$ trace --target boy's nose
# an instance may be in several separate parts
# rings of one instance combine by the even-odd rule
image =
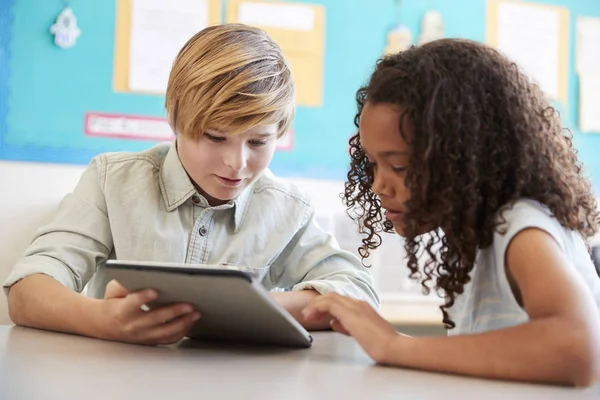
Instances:
[[[228,152],[225,157],[225,164],[232,169],[236,171],[240,171],[245,167],[247,163],[246,161],[246,157],[245,153],[243,149],[237,149]]]

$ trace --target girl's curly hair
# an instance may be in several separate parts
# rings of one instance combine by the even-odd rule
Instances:
[[[421,281],[425,294],[430,291],[431,281],[435,279],[434,288],[446,298],[442,307],[443,321],[449,330],[455,326],[447,311],[463,291],[474,264],[477,250],[491,246],[494,232],[499,230],[498,216],[502,208],[522,198],[534,199],[547,206],[564,227],[578,231],[587,239],[597,231],[599,216],[590,182],[582,175],[582,166],[573,147],[571,132],[562,127],[558,112],[550,106],[537,84],[530,81],[516,65],[499,52],[481,43],[457,39],[442,39],[380,59],[367,85],[359,89],[357,95],[358,110],[354,122],[357,127],[364,103],[399,105],[405,110],[400,119],[408,117],[412,130],[409,145],[411,156],[404,181],[412,196],[406,203],[405,246],[410,277]],[[356,133],[349,141],[351,162],[343,195],[349,214],[359,222],[361,233],[366,234],[358,251],[364,259],[381,244],[380,232],[392,232],[393,226],[381,216],[381,202],[372,191],[373,173]],[[420,269],[418,255],[424,251],[430,257]],[[428,235],[421,235],[424,226],[440,227]],[[400,132],[406,138],[399,119]]]

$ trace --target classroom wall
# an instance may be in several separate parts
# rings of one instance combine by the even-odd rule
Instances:
[[[86,137],[83,133],[83,118],[87,111],[164,117],[163,96],[125,93],[117,93],[112,90],[112,76],[116,1],[72,2],[82,33],[75,47],[65,51],[53,45],[49,29],[64,3],[39,0],[0,0],[0,23],[9,27],[11,39],[3,59],[8,59],[8,79],[0,82],[8,89],[7,108],[0,107],[0,159],[85,164],[94,155],[102,151],[139,150],[149,147],[153,142]],[[294,129],[296,137],[294,150],[278,153],[273,163],[274,172],[284,176],[335,179],[344,179],[348,157],[346,151],[348,138],[354,131],[353,120],[356,108],[354,97],[356,90],[366,79],[376,59],[384,50],[386,33],[398,22],[406,24],[417,38],[422,16],[429,9],[438,9],[444,17],[447,36],[462,37],[485,40],[486,0],[344,0],[299,0],[303,2],[322,4],[326,11],[324,102],[322,107],[298,107]],[[533,0],[539,3],[567,6],[571,12],[571,26],[569,82],[569,102],[563,113],[566,125],[575,132],[576,143],[581,150],[581,157],[592,176],[600,175],[600,159],[594,156],[594,150],[600,146],[600,135],[579,135],[577,128],[577,79],[573,69],[575,22],[578,15],[600,16],[600,0]]]
[[[32,161],[86,164],[93,155],[103,151],[140,150],[151,146],[153,142],[86,137],[83,133],[83,116],[89,111],[164,117],[164,96],[113,92],[112,77],[116,1],[72,2],[82,33],[75,47],[65,51],[54,46],[49,29],[64,3],[39,0],[0,0],[0,22],[10,33],[10,43],[0,43],[4,51],[0,63],[0,160]],[[344,179],[347,165],[347,139],[354,132],[353,120],[356,108],[354,97],[356,90],[367,78],[375,61],[385,47],[386,33],[399,22],[406,24],[417,38],[423,13],[432,8],[442,12],[447,36],[485,40],[486,0],[328,0],[298,0],[307,3],[322,4],[326,10],[324,102],[322,107],[298,107],[294,128],[296,139],[293,151],[278,152],[272,164],[273,171],[281,176],[327,179]],[[569,101],[563,112],[565,125],[573,130],[581,158],[599,187],[600,183],[600,160],[595,155],[595,150],[600,147],[600,135],[580,135],[577,128],[578,84],[573,66],[575,19],[582,15],[600,17],[600,0],[532,0],[539,3],[567,6],[571,12],[570,36]]]

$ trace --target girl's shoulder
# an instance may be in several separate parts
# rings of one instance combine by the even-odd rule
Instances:
[[[496,230],[494,236],[494,243],[496,248],[499,245],[505,249],[511,240],[520,232],[525,229],[532,228],[536,228],[544,231],[551,235],[565,251],[565,239],[573,234],[578,236],[583,240],[578,232],[573,232],[565,228],[561,224],[554,216],[549,208],[545,205],[533,199],[522,198],[501,208],[496,215]]]
[[[554,216],[548,207],[534,200],[528,199],[521,199],[506,207],[498,213],[498,223],[491,248],[491,255],[500,269],[504,270],[504,262],[509,244],[519,232],[531,228],[535,228],[544,231],[554,239],[571,262],[572,266],[581,273],[586,281],[594,286],[593,291],[600,304],[600,282],[593,263],[591,255],[584,238],[579,232],[564,227]]]
[[[518,200],[507,204],[500,208],[497,214],[497,221],[502,222],[506,221],[511,222],[516,218],[538,218],[545,219],[550,218],[557,222],[549,208],[545,205],[536,200],[526,198],[522,198]]]

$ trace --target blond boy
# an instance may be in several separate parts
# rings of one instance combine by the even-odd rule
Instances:
[[[335,292],[379,305],[370,274],[353,255],[339,249],[334,239],[315,224],[314,209],[306,197],[293,186],[275,179],[267,169],[275,150],[275,143],[290,127],[294,113],[294,89],[289,69],[280,49],[263,31],[243,25],[230,24],[207,28],[196,35],[182,48],[173,65],[166,95],[166,111],[171,125],[177,136],[173,143],[161,144],[141,153],[106,153],[94,158],[72,193],[65,197],[53,221],[39,232],[4,284],[8,297],[10,316],[16,324],[125,342],[152,344],[167,344],[179,341],[201,315],[188,304],[178,304],[144,312],[140,307],[157,296],[153,290],[129,293],[115,281],[108,282],[103,265],[107,259],[219,264],[248,271],[261,280],[267,289],[283,288],[271,295],[308,329],[327,328],[329,319],[308,323],[302,318],[301,311],[313,298],[327,292]]]

